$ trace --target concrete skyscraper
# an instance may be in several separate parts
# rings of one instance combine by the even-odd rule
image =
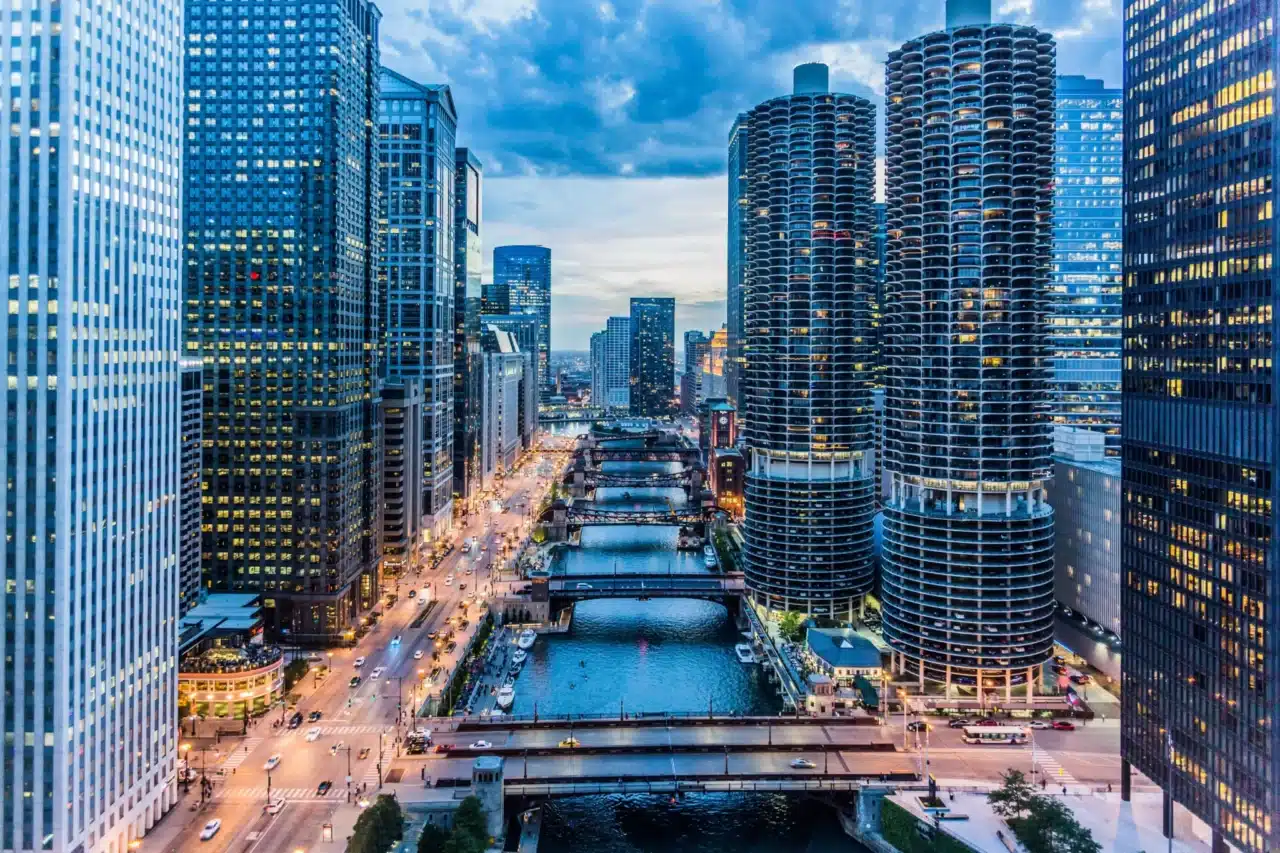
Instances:
[[[384,569],[398,572],[415,561],[425,547],[441,537],[451,524],[453,511],[455,295],[455,145],[457,116],[450,89],[443,84],[421,84],[385,67],[380,70],[379,264],[384,412],[392,416],[383,426],[383,493],[382,508]]]
[[[483,261],[481,224],[483,211],[482,166],[474,152],[466,148],[458,148],[455,153],[454,267],[455,275],[453,311],[454,319],[454,433],[453,462],[454,494],[464,503],[478,491],[481,460],[479,443],[481,408],[480,404],[481,384],[480,368],[481,344],[480,316],[482,291],[481,278]]]
[[[727,275],[727,357],[724,367],[725,380],[729,399],[738,406],[740,382],[743,371],[744,316],[743,311],[744,283],[747,272],[747,248],[749,244],[750,226],[747,169],[746,125],[749,116],[745,112],[736,118],[730,130],[728,146],[728,206]]]
[[[633,297],[630,302],[630,413],[639,416],[665,416],[673,414],[675,352],[674,309],[674,298],[651,297]]]
[[[827,66],[808,63],[795,68],[793,93],[766,101],[738,120],[738,145],[745,145],[746,253],[743,293],[746,364],[738,390],[751,462],[746,475],[745,572],[750,594],[769,609],[791,609],[849,619],[872,585],[873,448],[871,381],[871,308],[875,285],[874,259],[875,109],[867,99],[829,91]]]
[[[981,0],[955,0],[947,5],[949,29],[922,35],[891,53],[886,66],[886,173],[888,236],[884,353],[886,358],[884,539],[881,575],[884,631],[899,674],[953,686],[999,688],[1005,698],[1015,686],[1034,682],[1051,650],[1053,638],[1053,514],[1045,499],[1045,485],[1052,471],[1047,316],[1053,205],[1055,48],[1052,36],[1028,26],[992,23]]]
[[[357,614],[376,600],[379,557],[378,400],[381,306],[377,267],[379,116],[378,8],[366,0],[330,3],[323,14],[299,14],[293,4],[187,0],[185,76],[189,119],[185,129],[184,178],[186,351],[204,360],[204,576],[214,591],[262,592],[268,631],[298,640],[333,641],[355,626]]]
[[[538,316],[538,331],[537,352],[533,354],[538,387],[540,392],[550,383],[549,364],[551,321],[551,249],[541,246],[512,245],[495,247],[493,257],[493,284],[499,286],[506,285],[508,289],[508,312],[514,314],[532,314]]]
[[[1082,427],[1105,433],[1109,454],[1118,455],[1120,443],[1122,236],[1122,93],[1099,80],[1076,76],[1061,76],[1057,78],[1056,103],[1055,187],[1051,303],[1053,421],[1062,426]]]
[[[0,849],[62,853],[122,853],[175,802],[180,480],[182,449],[180,372],[182,223],[179,187],[185,119],[181,67],[185,47],[181,2],[0,2],[9,125],[0,162],[0,207],[7,221],[0,257],[8,285],[8,313],[0,328],[7,359],[6,416],[0,420],[0,457],[7,485],[2,494],[6,533],[0,564],[5,581],[0,763]]]
[[[1275,4],[1147,3],[1125,3],[1123,317],[1121,622],[1123,627],[1122,793],[1128,796],[1131,766],[1162,786],[1166,794],[1165,833],[1173,827],[1173,801],[1211,826],[1215,853],[1231,846],[1252,853],[1280,851],[1280,540],[1275,529],[1280,487],[1276,323],[1280,308],[1276,279],[1276,73]]]

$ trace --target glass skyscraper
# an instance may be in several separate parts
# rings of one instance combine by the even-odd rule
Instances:
[[[1130,0],[1125,7],[1123,376],[1121,614],[1124,643],[1121,745],[1125,796],[1132,766],[1163,787],[1166,795],[1166,833],[1173,827],[1171,799],[1212,826],[1215,852],[1230,844],[1252,853],[1280,851],[1280,669],[1280,544],[1274,530],[1280,476],[1276,392],[1275,76],[1278,62],[1274,2],[1236,3]]]
[[[981,690],[998,690],[1007,702],[1015,685],[1025,685],[1029,695],[1053,644],[1053,512],[1045,500],[1052,448],[1046,315],[1052,240],[1055,50],[1053,37],[1032,27],[990,22],[989,1],[953,0],[946,9],[951,28],[912,39],[890,54],[886,68],[886,194],[888,209],[886,308],[882,321],[887,362],[884,465],[889,481],[884,503],[882,593],[884,632],[900,676]]]
[[[184,160],[186,351],[204,360],[204,576],[213,591],[261,592],[269,632],[300,640],[333,641],[355,628],[356,613],[376,600],[379,553],[376,392],[379,375],[381,300],[377,278],[378,60],[378,8],[366,0],[343,0],[306,15],[297,4],[187,0],[185,78],[188,102]]]
[[[478,439],[480,434],[481,354],[480,329],[482,254],[482,166],[474,152],[466,148],[458,148],[455,153],[454,265],[455,269],[453,312],[454,320],[454,447],[453,465],[454,493],[460,500],[467,501],[478,489],[481,460]]]
[[[850,619],[873,584],[872,539],[874,450],[872,435],[871,308],[875,286],[874,257],[875,109],[867,99],[829,91],[827,66],[808,63],[795,68],[793,93],[763,102],[749,112],[737,135],[746,148],[747,269],[743,287],[746,369],[739,384],[750,462],[745,481],[745,578],[752,596],[765,607]]]
[[[5,417],[0,420],[0,458],[5,535],[0,558],[4,587],[0,769],[0,847],[6,851],[124,851],[176,802],[176,719],[182,435],[180,375],[182,92],[182,3],[147,0],[126,3],[10,2],[0,3],[0,67],[5,71],[8,127],[0,157],[0,206],[7,218],[0,258],[8,288],[8,309],[0,328],[6,358]]]
[[[421,443],[410,452],[394,446],[388,434],[385,447],[414,462],[401,479],[386,482],[383,506],[416,507],[412,518],[407,512],[399,529],[416,542],[439,538],[452,521],[454,441],[455,253],[455,163],[456,111],[449,87],[440,84],[422,85],[387,68],[380,69],[379,272],[383,318],[382,339],[382,370],[388,385],[418,386],[422,404],[411,408],[410,415],[420,420],[403,434]],[[412,500],[403,491],[414,490]],[[384,553],[393,545],[387,540]]]
[[[630,301],[630,413],[639,416],[664,416],[673,414],[675,352],[674,299],[658,297],[633,297]]]
[[[734,405],[738,405],[744,355],[744,281],[747,274],[747,250],[750,232],[750,219],[747,174],[748,167],[745,129],[749,116],[742,112],[735,120],[730,131],[728,145],[728,206],[727,277],[727,356],[725,367],[727,393]]]
[[[493,256],[493,284],[508,286],[509,314],[532,314],[538,316],[538,332],[537,351],[534,355],[538,389],[544,389],[550,384],[549,365],[551,321],[551,249],[542,246],[513,245],[496,247]]]
[[[1120,443],[1120,375],[1122,233],[1122,93],[1104,86],[1103,81],[1078,76],[1057,77],[1053,258],[1050,288],[1051,306],[1053,421],[1064,426],[1082,427],[1105,432],[1109,454],[1118,454]]]

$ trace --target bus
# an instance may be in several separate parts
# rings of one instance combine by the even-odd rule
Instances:
[[[963,738],[966,743],[973,744],[994,744],[998,745],[1013,744],[1025,744],[1028,740],[1025,728],[1018,726],[965,726],[963,730]]]

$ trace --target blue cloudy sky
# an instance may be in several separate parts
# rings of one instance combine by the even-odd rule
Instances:
[[[678,330],[717,327],[724,319],[726,205],[725,152],[726,134],[736,113],[790,89],[791,67],[802,61],[828,62],[834,89],[881,100],[884,55],[904,40],[942,26],[942,0],[381,0],[383,63],[420,81],[449,83],[459,112],[459,144],[473,146],[485,164],[484,235],[487,270],[492,246],[504,243],[540,243],[553,248],[553,348],[583,349],[608,315],[625,313],[631,295],[675,296]],[[1121,70],[1121,0],[994,0],[998,19],[1032,23],[1058,35],[1060,73],[1089,74],[1119,86]]]

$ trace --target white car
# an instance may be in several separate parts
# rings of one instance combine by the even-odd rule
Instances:
[[[360,668],[365,664],[366,660],[366,656],[360,656],[355,659],[354,664],[355,668]]]
[[[201,841],[206,841],[211,839],[217,834],[220,829],[221,825],[220,819],[214,819],[206,823],[200,835]]]
[[[424,651],[420,649],[415,651],[413,655],[413,659],[418,660],[422,659],[424,655]]]
[[[492,748],[493,744],[490,742],[483,740],[479,740],[469,745],[471,749],[487,749]]]
[[[588,583],[582,582],[576,583],[576,589],[581,590],[589,590],[593,589],[592,585]]]
[[[278,754],[270,756],[264,765],[264,770],[269,771],[274,770],[280,763],[282,757]]]
[[[401,635],[396,635],[391,639],[390,644],[392,646],[399,646],[401,642]]]
[[[266,808],[267,813],[272,815],[277,814],[284,808],[286,802],[284,798],[280,797],[272,800]]]
[[[313,727],[308,729],[305,735],[305,740],[308,742],[315,742],[321,735],[321,731],[319,727]]]
[[[797,769],[815,769],[816,765],[813,761],[803,758],[795,758],[790,763],[790,767]]]
[[[1034,720],[1027,723],[1028,727],[1032,729],[1043,730],[1051,729],[1052,725],[1050,722],[1042,720]]]
[[[454,582],[454,576],[451,574],[446,577],[445,582],[445,586],[452,586]]]
[[[384,672],[386,668],[379,666],[372,671],[371,678],[376,679],[380,678]]]

